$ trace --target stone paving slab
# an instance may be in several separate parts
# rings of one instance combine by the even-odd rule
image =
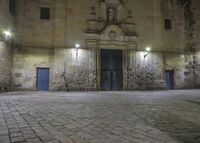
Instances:
[[[0,93],[0,143],[200,143],[200,90],[179,90],[175,91],[146,91],[124,92],[18,92]]]

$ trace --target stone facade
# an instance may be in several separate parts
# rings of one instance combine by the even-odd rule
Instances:
[[[6,44],[8,43],[6,43],[2,41],[1,43],[0,41],[0,92],[3,91],[7,91],[11,89],[10,85],[11,83],[11,78],[10,80],[11,74],[11,54],[10,47]]]
[[[14,48],[13,51],[13,59],[12,74],[12,78],[13,90],[36,90],[36,80],[37,68],[42,67],[51,67],[51,61],[53,57],[51,56],[52,54],[52,50],[47,48],[45,49],[25,47],[26,48]]]
[[[9,1],[7,0],[1,0],[0,3],[0,92],[5,91],[7,91],[11,89],[11,53],[11,46],[12,40],[8,39],[7,38],[4,34],[4,32],[8,30],[11,31],[13,30],[13,18],[10,12],[9,11]]]
[[[198,0],[147,0],[109,0],[38,0],[30,1],[24,0],[16,0],[17,6],[17,13],[14,17],[14,35],[12,48],[12,90],[37,90],[37,68],[50,68],[50,90],[101,90],[101,60],[100,55],[101,49],[117,49],[123,51],[123,90],[152,89],[167,89],[166,78],[166,70],[173,70],[174,86],[175,89],[186,88],[200,88],[200,66],[199,29],[200,21],[199,17],[200,11],[198,7],[200,4]],[[50,19],[46,20],[40,19],[40,7],[46,7],[50,8]],[[171,29],[165,29],[165,19],[171,19]],[[151,52],[145,57],[145,51],[146,47],[151,47]],[[2,73],[1,75],[1,81],[8,81]],[[80,50],[75,50],[75,44],[80,44]],[[6,56],[9,62],[9,54],[2,54],[1,59]],[[1,17],[7,22],[6,14],[4,12]],[[10,68],[6,67],[9,69],[5,69],[8,80]],[[1,7],[5,7],[1,0]],[[6,65],[1,62],[0,67]],[[7,53],[11,51],[6,48]],[[4,42],[2,45],[9,45]],[[1,83],[5,85],[9,83]]]

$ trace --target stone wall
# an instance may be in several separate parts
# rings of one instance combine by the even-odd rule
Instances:
[[[2,32],[6,30],[13,31],[13,17],[10,12],[9,9],[9,0],[1,0],[0,3],[0,7],[1,11],[0,16],[0,29],[1,35],[2,37]]]
[[[193,88],[195,87],[194,82],[193,62],[193,55],[189,53],[184,54],[186,55],[181,55],[177,53],[178,54],[171,53],[167,53],[169,54],[165,54],[165,65],[166,69],[173,70],[174,70],[174,79],[175,89],[188,88]]]
[[[6,39],[4,33],[5,31],[9,31],[12,32],[13,28],[13,17],[9,11],[9,1],[7,0],[1,0],[0,3],[0,10],[1,8],[0,17],[0,92],[5,91],[7,91],[11,89],[11,53],[11,48],[12,40],[8,39]]]
[[[182,55],[183,54],[177,53],[150,53],[145,59],[144,56],[144,52],[139,52],[131,51],[133,52],[129,52],[128,63],[128,80],[128,84],[127,89],[166,89],[165,72],[165,70],[170,70],[174,71],[174,88],[176,89],[199,88],[200,78],[200,66],[199,62],[200,60],[200,56],[198,52],[194,55],[192,54],[194,53],[186,53]],[[194,57],[195,55],[195,59],[196,63],[194,66]]]
[[[51,64],[53,60],[53,50],[51,49],[46,49],[26,47],[22,48],[23,47],[14,47],[13,50],[13,57],[12,76],[12,85],[13,90],[37,90],[36,86],[37,74],[37,68],[50,68],[50,70],[52,66]]]
[[[51,72],[50,81],[50,90],[56,91],[77,90],[98,90],[98,78],[99,74],[97,73],[98,69],[97,65],[100,60],[97,56],[97,51],[90,49],[80,49],[78,52],[73,49],[67,49],[61,48],[53,49],[33,48],[29,48],[26,47],[22,48],[14,48],[13,63],[13,71],[12,75],[13,83],[13,89],[18,90],[36,90],[36,83],[37,67],[50,68]],[[194,78],[193,54],[189,53],[185,53],[184,56],[177,53],[170,53],[152,52],[144,59],[144,51],[140,51],[128,50],[127,56],[124,60],[127,58],[127,66],[124,70],[127,80],[124,81],[124,90],[132,90],[155,89],[167,89],[166,85],[165,76],[165,70],[174,70],[174,88],[177,89],[188,88],[192,88],[199,87],[200,80],[199,77],[200,70],[199,66],[195,66],[195,76]],[[194,56],[196,56],[197,61],[199,61],[200,53],[198,53]]]
[[[163,62],[163,54],[161,53],[150,53],[145,59],[144,54],[145,56],[144,52],[129,51],[128,54],[128,68],[127,83],[128,81],[127,88],[128,90],[139,89],[166,89],[166,83],[164,79],[164,75],[163,71],[164,67]]]
[[[11,49],[4,41],[0,41],[0,92],[5,91],[7,91],[11,89],[10,84],[11,86],[11,78],[10,80],[11,72]]]
[[[187,22],[184,8],[180,1],[162,0],[123,0],[120,9],[120,19],[119,23],[110,24],[109,30],[109,24],[102,20],[101,14],[102,10],[100,0],[36,0],[32,1],[22,0],[17,0],[18,10],[15,18],[15,30],[12,71],[12,84],[14,90],[36,90],[36,72],[38,67],[47,67],[51,69],[50,84],[50,90],[95,90],[99,89],[100,73],[99,74],[100,58],[98,56],[100,48],[111,49],[121,49],[128,52],[124,59],[124,89],[130,90],[141,89],[166,89],[165,70],[174,70],[175,89],[200,87],[200,71],[199,37],[199,32],[200,18],[199,20],[200,11],[198,10],[199,0],[194,0],[192,4],[192,9],[194,13],[193,17],[196,20],[193,25],[195,31],[193,37],[189,42],[196,48],[195,51],[189,51],[185,52],[187,45],[188,36],[190,32],[186,31]],[[95,33],[91,33],[88,37],[87,29],[89,25],[87,25],[91,15],[94,16],[93,23],[98,23],[97,29],[102,30]],[[40,20],[40,7],[50,7],[50,20]],[[125,33],[122,25],[123,21],[127,25],[131,23],[134,28],[131,34],[136,34],[127,41],[127,33]],[[119,39],[111,39],[109,34],[104,35],[104,30],[108,29],[108,34],[112,27],[117,27],[120,34],[115,37],[123,37]],[[169,17],[172,21],[172,29],[168,30],[164,29],[164,19]],[[11,18],[5,19],[6,15],[5,12],[2,20],[2,15],[0,21],[4,21],[4,26],[12,27],[9,22]],[[151,47],[151,53],[144,59],[144,51],[146,47]],[[74,47],[77,43],[81,45],[79,52],[75,51]],[[8,47],[4,41],[0,47]],[[2,54],[10,49],[2,48]],[[5,0],[1,0],[0,3],[8,4]],[[2,59],[9,59],[9,55],[5,58],[5,53]],[[86,39],[89,37],[95,39]],[[4,67],[5,63],[0,65]],[[106,0],[101,2],[107,2]]]
[[[22,0],[18,0],[18,12],[16,18],[16,33],[15,44],[21,46],[43,47],[72,48],[74,47],[75,43],[79,43],[84,48],[88,46],[85,43],[86,36],[84,34],[88,26],[86,21],[90,18],[91,8],[93,7],[95,8],[96,16],[96,21],[101,21],[100,13],[101,11],[99,0],[78,0],[74,1],[68,0],[36,0],[32,1]],[[127,17],[131,15],[127,12],[131,11],[132,21],[128,21],[136,24],[136,30],[135,32],[139,35],[138,40],[138,50],[144,50],[147,46],[151,46],[153,51],[179,51],[184,44],[183,40],[184,36],[184,19],[181,7],[177,3],[173,3],[167,10],[162,10],[162,0],[153,0],[147,3],[145,0],[140,1],[136,0],[124,0],[122,4],[122,15],[121,17],[122,21],[127,22]],[[50,20],[40,20],[40,6],[50,7]],[[164,30],[164,18],[172,18],[172,30]],[[171,5],[169,4],[165,2],[164,5]]]
[[[55,31],[54,26],[55,24],[54,19],[55,15],[54,10],[54,5],[53,0],[39,0],[35,1],[25,0],[18,0],[17,3],[17,14],[15,17],[15,32],[14,45],[25,47],[32,47],[43,48],[47,47],[49,48],[54,46],[54,42],[55,36],[54,38]],[[51,10],[50,20],[41,20],[40,17],[40,7],[49,7]]]
[[[193,10],[195,22],[194,23],[194,39],[196,51],[198,51],[199,53],[200,49],[200,39],[199,41],[200,37],[200,28],[199,30],[200,24],[200,8],[199,10],[200,1],[199,0],[195,0],[193,6],[194,6]]]
[[[50,90],[58,91],[75,90],[96,90],[96,65],[94,51],[84,50],[79,50],[78,54],[74,49],[66,49],[60,48],[54,49],[34,48],[30,48],[25,47],[23,48],[19,47],[15,47],[13,53],[12,81],[14,90],[37,90],[36,84],[37,74],[37,68],[50,68]]]
[[[97,88],[97,84],[96,86],[97,81],[96,76],[97,76],[96,71],[96,58],[95,51],[93,50],[80,49],[78,52],[73,49],[55,49],[54,64],[54,73],[53,77],[52,90],[96,90]]]
[[[200,88],[200,52],[196,52],[195,55],[195,70],[194,68],[195,76],[195,84],[196,84],[195,88]]]

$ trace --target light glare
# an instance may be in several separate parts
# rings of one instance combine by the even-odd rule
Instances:
[[[80,48],[80,44],[75,44],[75,48]]]
[[[150,52],[151,50],[150,46],[149,48],[148,46],[146,49],[147,52]]]
[[[11,38],[12,35],[10,31],[6,30],[8,31],[4,31],[4,34],[6,38],[7,39]]]

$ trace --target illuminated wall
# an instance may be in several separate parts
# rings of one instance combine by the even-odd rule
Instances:
[[[0,3],[0,10],[1,8],[0,17],[0,92],[3,91],[9,91],[11,88],[11,43],[12,41],[9,34],[12,32],[13,28],[13,17],[10,12],[9,9],[9,1],[7,0],[1,0]]]
[[[195,45],[197,51],[193,52],[188,48],[187,36],[191,32],[186,30],[187,21],[186,20],[184,9],[179,1],[155,0],[148,1],[146,0],[123,0],[120,9],[121,22],[110,26],[106,21],[102,21],[101,16],[103,5],[109,3],[107,0],[103,1],[95,0],[36,0],[32,1],[22,0],[17,0],[18,7],[14,22],[15,24],[13,50],[12,84],[14,90],[36,90],[36,71],[38,67],[46,67],[50,68],[50,90],[98,90],[100,79],[100,61],[99,52],[101,48],[108,49],[119,49],[123,50],[124,56],[123,63],[124,67],[123,71],[124,77],[124,90],[145,89],[166,89],[165,70],[174,70],[174,89],[200,87],[199,64],[193,65],[199,61],[199,30],[193,31],[194,35],[194,41],[188,40],[191,45]],[[50,8],[50,20],[40,19],[40,7],[46,7]],[[194,13],[193,18],[197,20],[193,26],[199,27],[199,11],[197,6],[199,2],[194,0],[193,7]],[[124,32],[123,26],[128,23],[127,18],[132,25],[131,30],[135,35],[130,35]],[[118,34],[115,40],[106,33],[113,29]],[[165,29],[165,19],[171,19],[171,29]],[[150,54],[144,59],[144,50],[148,47],[152,48]],[[80,49],[78,55],[74,49],[76,44],[80,44]],[[87,33],[88,28],[91,29],[96,28],[96,33]],[[91,24],[87,20],[91,20],[91,16],[95,16]],[[119,3],[120,1],[114,0],[110,2]],[[97,25],[93,25],[96,21]]]

